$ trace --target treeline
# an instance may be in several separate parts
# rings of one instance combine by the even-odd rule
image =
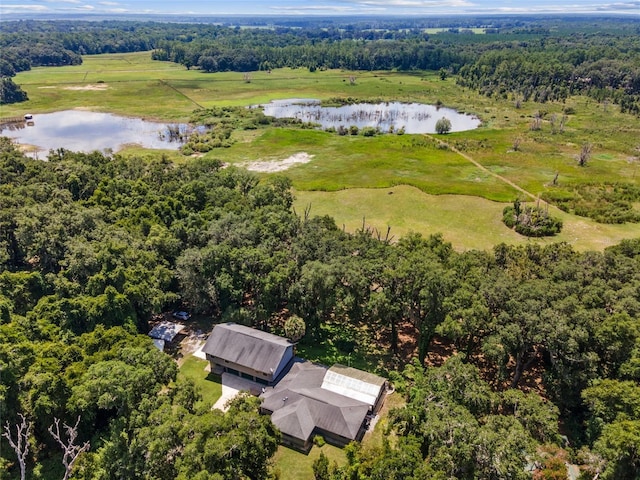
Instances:
[[[82,63],[82,55],[91,54],[135,52],[152,50],[159,40],[175,39],[184,33],[184,27],[169,27],[159,24],[140,22],[130,22],[108,21],[101,22],[71,21],[28,21],[3,22],[0,37],[0,77],[2,77],[2,87],[0,91],[0,104],[7,104],[27,100],[27,96],[11,79],[16,73],[29,70],[33,67],[46,66],[78,65]]]
[[[451,32],[429,36],[418,31],[395,36],[383,32],[373,36],[369,30],[355,37],[350,30],[346,39],[329,31],[304,31],[238,30],[221,28],[214,37],[188,41],[161,42],[153,53],[154,59],[181,63],[188,68],[198,67],[207,72],[265,70],[284,67],[318,69],[381,70],[444,70],[457,75],[459,83],[490,96],[495,95],[536,102],[561,101],[574,94],[586,94],[600,101],[607,100],[620,105],[622,111],[640,116],[640,77],[638,36],[632,31],[621,30],[615,34],[565,32],[557,34],[536,31],[523,38],[516,33],[477,35],[462,35]]]
[[[192,42],[161,42],[152,55],[153,59],[180,63],[188,68],[198,67],[207,72],[230,71],[252,71],[286,67],[315,69],[384,70],[438,70],[443,67],[455,70],[471,59],[471,53],[441,46],[437,43],[423,40],[428,36],[423,34],[410,39],[377,39],[371,40],[334,37],[320,33],[314,35],[307,31],[305,36],[295,32],[260,30],[221,30],[215,39],[206,38]]]
[[[459,83],[489,95],[510,96],[517,100],[561,101],[574,94],[586,94],[600,101],[606,100],[619,104],[623,112],[640,115],[640,80],[638,26],[633,20],[603,19],[599,30],[589,20],[559,21],[540,18],[518,20],[486,18],[486,34],[474,34],[461,26],[469,22],[451,21],[452,29],[433,35],[426,34],[424,29],[434,21],[414,21],[409,29],[405,22],[361,20],[346,24],[335,21],[297,27],[271,25],[267,28],[242,28],[224,25],[110,21],[98,22],[40,22],[36,21],[4,22],[0,42],[0,71],[3,77],[10,77],[33,66],[79,64],[84,54],[115,53],[153,50],[153,59],[179,63],[189,68],[196,67],[208,72],[229,71],[245,72],[283,67],[317,69],[382,70],[441,70],[458,75]]]
[[[640,45],[637,37],[602,35],[574,35],[566,37],[548,37],[538,40],[508,45],[485,52],[473,62],[462,67],[459,72],[459,84],[478,90],[486,95],[540,102],[566,100],[570,95],[585,94],[599,101],[610,101],[620,105],[622,112],[640,115]]]
[[[5,76],[13,76],[16,72],[25,71],[37,66],[52,66],[73,65],[82,64],[81,55],[111,53],[121,53],[152,50],[160,39],[174,39],[178,35],[175,28],[166,28],[156,24],[140,22],[118,22],[114,21],[94,22],[70,21],[16,21],[14,22],[3,22],[0,37],[0,72]]]
[[[387,371],[401,388],[406,382],[410,410],[393,413],[391,426],[404,440],[377,452],[353,452],[349,464],[366,478],[381,478],[373,464],[397,465],[407,454],[435,478],[473,478],[496,467],[483,464],[492,446],[509,454],[509,471],[523,467],[543,443],[561,445],[557,439],[558,414],[573,448],[559,452],[601,470],[601,478],[636,478],[640,469],[636,439],[640,434],[637,383],[640,379],[640,240],[628,240],[603,252],[578,253],[566,244],[514,247],[499,244],[491,251],[456,252],[438,234],[425,238],[414,233],[392,243],[389,236],[365,228],[349,235],[328,218],[295,215],[289,181],[281,176],[264,181],[244,170],[223,167],[216,160],[196,159],[179,166],[164,158],[146,159],[52,150],[46,163],[26,158],[5,139],[0,144],[0,396],[3,420],[16,425],[22,412],[31,421],[35,448],[29,455],[29,467],[37,468],[60,451],[47,431],[57,417],[72,425],[80,414],[79,441],[91,441],[91,451],[77,467],[81,475],[103,478],[193,478],[203,470],[229,478],[264,478],[264,468],[278,437],[251,402],[238,404],[244,415],[223,416],[204,410],[192,385],[166,385],[175,379],[175,366],[144,338],[151,315],[177,307],[278,332],[282,318],[295,313],[306,321],[310,343],[336,345],[362,352],[376,345],[389,350],[388,370],[406,362],[399,332],[410,332],[419,363],[402,376]],[[464,356],[448,367],[464,372],[463,377],[445,373],[450,391],[437,390],[431,373],[420,373],[437,337]],[[3,445],[3,471],[17,472],[14,453]],[[556,407],[529,396],[520,398],[517,389],[541,391]],[[487,451],[470,449],[470,437],[487,436]],[[438,417],[434,404],[447,406],[453,416]],[[453,424],[436,424],[433,417],[454,419]],[[500,438],[512,429],[526,436]],[[260,428],[236,426],[243,420]]]
[[[153,53],[153,59],[180,63],[188,68],[198,67],[207,72],[264,70],[283,67],[317,69],[384,70],[443,70],[458,75],[458,83],[490,96],[512,97],[517,100],[543,102],[566,100],[570,95],[585,94],[599,101],[610,101],[619,105],[623,112],[640,115],[640,57],[638,35],[632,32],[601,34],[567,33],[554,35],[548,32],[532,34],[525,40],[514,33],[479,35],[439,34],[431,36],[419,33],[393,38],[337,38],[325,32],[294,33],[285,31],[221,29],[217,37],[191,41],[161,42]]]

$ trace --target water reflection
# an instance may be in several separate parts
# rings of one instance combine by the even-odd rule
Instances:
[[[68,150],[89,152],[96,150],[100,151],[109,149],[115,151],[130,143],[153,149],[177,149],[190,133],[191,127],[185,124],[165,124],[104,113],[74,110],[35,115],[27,122],[16,122],[0,125],[0,135],[15,139],[18,143],[35,146],[47,153],[51,149],[64,148]],[[36,152],[31,156],[37,156]]]
[[[424,133],[435,133],[436,122],[444,116],[451,121],[451,132],[471,130],[476,128],[482,123],[477,117],[460,113],[452,109],[417,103],[390,102],[375,104],[362,103],[335,107],[322,107],[319,101],[312,99],[288,99],[272,101],[268,104],[261,105],[266,115],[278,118],[296,118],[304,122],[308,122],[320,125],[323,129],[355,126],[359,128],[370,127],[377,128],[384,132],[403,130],[407,133],[413,134]]]

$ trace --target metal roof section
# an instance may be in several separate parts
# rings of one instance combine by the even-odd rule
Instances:
[[[164,321],[158,324],[150,331],[148,335],[152,338],[162,340],[166,342],[172,342],[179,333],[187,327],[183,325],[172,322]]]
[[[386,380],[379,376],[350,367],[338,364],[336,364],[327,371],[322,384],[320,388],[351,398],[361,401],[371,406],[375,405],[380,393],[381,387],[385,384]]]

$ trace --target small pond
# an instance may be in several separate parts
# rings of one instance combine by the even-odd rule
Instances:
[[[170,149],[175,150],[180,147],[180,133],[184,137],[190,127],[185,124],[163,124],[135,118],[128,118],[112,114],[77,110],[70,110],[44,114],[34,114],[32,119],[27,122],[22,122],[0,125],[0,135],[12,138],[20,144],[35,146],[41,150],[29,154],[34,157],[45,158],[50,149],[64,148],[68,150],[85,152],[111,150],[116,151],[129,143],[152,149]]]
[[[394,132],[404,128],[405,133],[413,134],[426,133],[435,133],[436,122],[443,117],[449,119],[452,125],[451,132],[457,132],[475,129],[481,124],[481,120],[474,116],[460,113],[452,109],[417,103],[388,102],[375,104],[363,103],[333,107],[323,107],[318,100],[310,99],[289,99],[272,101],[268,104],[260,105],[264,110],[265,115],[281,118],[293,118],[320,125],[323,129],[355,126],[359,128],[368,127],[378,128],[384,132],[389,132],[392,126]]]

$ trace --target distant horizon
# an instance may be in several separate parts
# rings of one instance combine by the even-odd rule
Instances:
[[[389,17],[420,16],[430,17],[463,16],[564,15],[640,16],[640,0],[623,0],[608,2],[592,0],[532,0],[526,3],[515,0],[287,0],[238,0],[231,2],[209,1],[196,1],[180,5],[174,1],[160,0],[6,0],[0,4],[0,16],[8,16],[14,19],[53,16],[118,16],[135,15],[164,16],[251,17],[384,16]]]

